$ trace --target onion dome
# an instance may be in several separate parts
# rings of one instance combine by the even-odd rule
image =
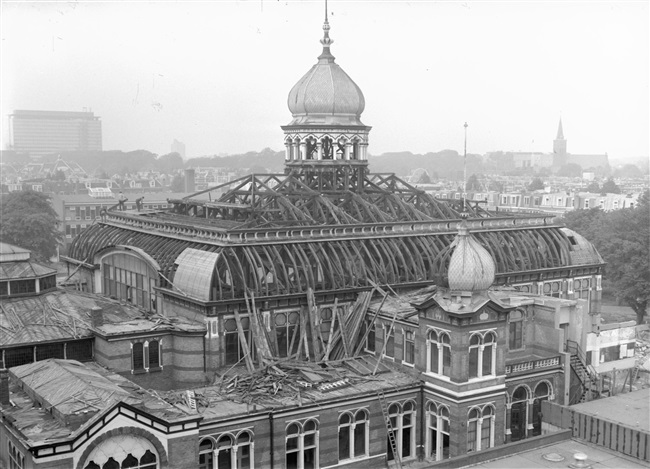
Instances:
[[[454,242],[455,248],[450,259],[448,273],[448,277],[449,287],[451,291],[483,291],[488,289],[493,283],[495,279],[495,263],[490,253],[475,239],[470,235],[465,222],[463,221],[460,226],[458,234]]]
[[[325,22],[323,26],[324,36],[320,41],[323,46],[323,50],[316,63],[294,86],[291,90],[288,97],[288,106],[294,118],[289,125],[320,124],[363,125],[360,120],[360,116],[365,107],[365,101],[362,91],[352,79],[334,62],[335,58],[330,51],[330,46],[333,42],[329,37],[329,25],[326,12]]]

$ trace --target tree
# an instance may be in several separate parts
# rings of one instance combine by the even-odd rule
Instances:
[[[587,192],[595,194],[599,194],[601,192],[601,188],[597,181],[593,181],[587,186],[586,190]]]
[[[615,194],[620,194],[621,192],[620,188],[616,184],[612,178],[608,178],[603,184],[601,191],[602,194],[606,194],[610,193]]]
[[[643,323],[650,303],[650,194],[647,190],[640,199],[636,207],[604,212],[598,209],[571,211],[565,217],[565,222],[569,228],[574,230],[592,242],[606,263],[603,288],[612,291],[615,297],[629,305],[636,313],[638,325]]]
[[[183,168],[183,162],[182,158],[179,153],[173,152],[168,154],[162,155],[158,157],[155,163],[156,168],[160,171],[169,174],[176,170]]]
[[[35,258],[46,262],[55,254],[57,246],[62,241],[62,235],[57,229],[58,218],[56,213],[51,205],[49,196],[38,192],[30,191],[17,191],[2,196],[0,208],[0,240],[7,243],[31,250]]]
[[[466,186],[468,191],[481,191],[481,184],[476,174],[472,174],[467,180]]]
[[[537,177],[538,178],[534,178],[528,186],[528,191],[530,191],[543,190],[545,187],[544,183],[541,179]]]

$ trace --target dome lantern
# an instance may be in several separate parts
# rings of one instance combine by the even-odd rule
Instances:
[[[369,127],[363,124],[360,119],[365,106],[364,96],[358,85],[335,63],[335,59],[330,50],[333,40],[329,37],[330,26],[327,16],[327,4],[323,27],[322,50],[317,62],[292,88],[288,96],[288,106],[293,118],[289,124],[281,127],[285,134],[285,172],[300,176],[305,184],[316,190],[348,190],[362,193],[367,169],[367,151]]]

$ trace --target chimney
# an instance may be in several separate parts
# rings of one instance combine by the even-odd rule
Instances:
[[[100,307],[96,306],[91,308],[91,324],[93,328],[97,328],[103,325],[104,324],[103,309]]]
[[[193,169],[186,169],[185,172],[184,191],[188,193],[193,193],[196,191],[195,186],[195,170]]]
[[[0,406],[8,405],[10,404],[9,381],[8,370],[5,368],[0,369]]]

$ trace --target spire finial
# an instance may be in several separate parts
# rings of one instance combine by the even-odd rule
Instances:
[[[328,20],[328,7],[327,0],[325,0],[325,15],[323,27],[324,35],[320,41],[323,46],[323,50],[321,54],[318,58],[327,62],[334,62],[334,57],[330,51],[330,46],[333,42],[329,35],[330,26]]]
[[[560,116],[559,122],[557,135],[556,139],[559,140],[560,140],[564,139],[562,122],[562,118]]]
[[[465,133],[464,134],[464,161],[463,184],[463,213],[466,218],[467,216],[467,206],[466,202],[467,194],[467,129],[468,125],[466,121],[464,124]]]

